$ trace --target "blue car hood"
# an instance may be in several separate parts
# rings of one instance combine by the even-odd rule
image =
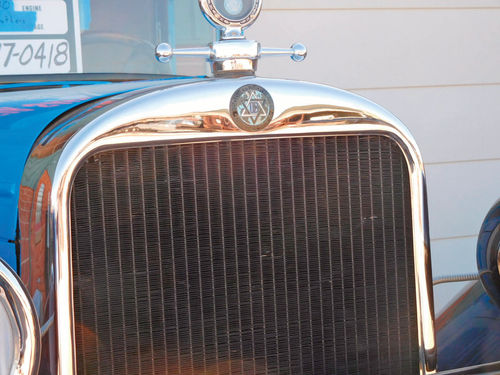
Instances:
[[[93,100],[136,90],[158,86],[168,86],[191,82],[200,79],[183,77],[149,81],[140,81],[113,83],[105,82],[73,82],[0,85],[0,160],[2,160],[0,171],[0,257],[17,270],[16,251],[15,246],[20,184],[25,163],[33,145],[43,130],[53,121],[66,112],[80,105]]]

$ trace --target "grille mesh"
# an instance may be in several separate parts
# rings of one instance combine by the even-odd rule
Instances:
[[[145,147],[103,152],[90,158],[79,170],[72,189],[72,249],[77,365],[80,374],[418,374],[418,353],[409,184],[406,163],[400,149],[388,138],[377,136],[330,136],[281,139],[232,141],[168,146]]]

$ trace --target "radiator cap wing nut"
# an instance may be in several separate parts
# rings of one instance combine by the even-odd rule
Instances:
[[[257,131],[265,129],[270,123],[273,118],[274,112],[274,104],[271,95],[262,87],[254,84],[250,84],[241,87],[232,95],[230,103],[230,114],[235,124],[241,129],[247,131]]]

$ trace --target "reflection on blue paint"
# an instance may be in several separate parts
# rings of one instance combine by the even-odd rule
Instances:
[[[438,359],[438,369],[442,371],[500,361],[500,329],[499,308],[485,292],[480,282],[477,282],[468,290],[436,320]]]
[[[36,20],[37,16],[35,11],[14,11],[14,5],[13,0],[0,0],[0,32],[30,32],[34,31],[36,24]]]

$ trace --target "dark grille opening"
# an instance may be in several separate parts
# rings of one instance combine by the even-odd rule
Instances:
[[[406,162],[399,148],[390,139],[379,136],[331,136],[260,140],[251,140],[137,148],[104,152],[91,157],[77,173],[72,192],[72,249],[77,361],[78,374],[418,374],[418,350],[409,181]]]

